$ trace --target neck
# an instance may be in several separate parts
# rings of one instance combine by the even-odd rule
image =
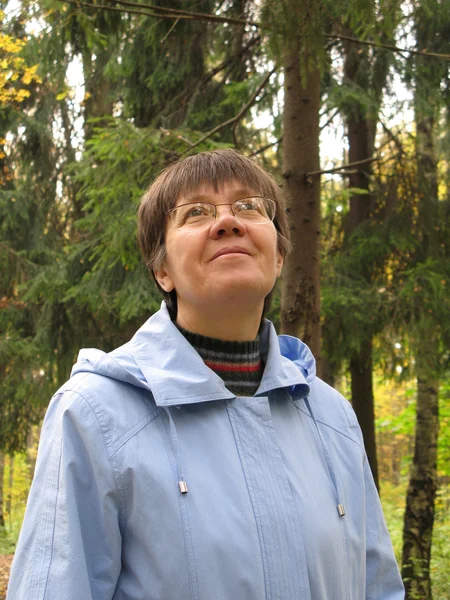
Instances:
[[[239,307],[227,305],[226,309],[222,306],[215,307],[210,305],[195,309],[192,307],[183,303],[178,302],[177,324],[186,330],[195,333],[208,337],[226,341],[251,341],[256,339],[259,330],[264,303],[263,300],[259,306],[247,307],[241,304]]]

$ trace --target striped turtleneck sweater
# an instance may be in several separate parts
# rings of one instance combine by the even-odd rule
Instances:
[[[259,336],[253,341],[225,341],[200,335],[188,331],[177,325],[177,327],[202,358],[206,365],[216,373],[224,382],[227,389],[237,396],[254,396],[259,386],[264,368],[260,355],[260,343]]]

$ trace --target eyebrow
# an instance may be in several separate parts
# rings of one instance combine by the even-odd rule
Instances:
[[[211,200],[211,196],[207,194],[195,194],[181,197],[183,198],[181,204],[193,203],[198,202],[208,202],[214,204]],[[248,188],[239,188],[233,191],[233,195],[236,200],[256,195],[255,192],[251,192]]]

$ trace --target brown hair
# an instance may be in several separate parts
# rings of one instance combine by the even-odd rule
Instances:
[[[277,231],[279,251],[284,257],[291,248],[288,222],[283,195],[273,177],[252,161],[235,150],[227,149],[199,153],[172,164],[165,169],[150,186],[141,199],[138,214],[138,241],[146,265],[154,278],[154,270],[159,269],[165,257],[165,235],[167,212],[174,207],[180,194],[186,195],[194,193],[201,184],[210,184],[216,192],[227,182],[236,180],[256,193],[276,201],[276,211],[274,222]],[[176,291],[166,292],[156,283],[166,301],[172,318],[176,317],[177,308]],[[269,308],[271,297],[270,293],[266,299],[264,313]]]

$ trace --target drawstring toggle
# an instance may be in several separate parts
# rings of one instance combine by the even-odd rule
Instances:
[[[187,484],[185,481],[180,481],[179,484],[180,491],[183,495],[184,494],[188,493],[188,489]]]
[[[344,506],[342,504],[338,504],[337,507],[338,513],[340,517],[343,517],[346,513]]]

